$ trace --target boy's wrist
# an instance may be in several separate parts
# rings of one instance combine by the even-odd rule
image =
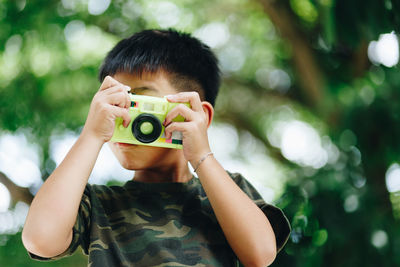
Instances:
[[[196,171],[196,174],[200,166],[207,158],[208,157],[209,157],[213,156],[213,152],[209,152],[205,154],[204,154],[200,160],[198,161],[197,165],[193,166],[194,170],[195,173]]]
[[[212,152],[209,150],[204,152],[200,154],[199,155],[199,156],[194,159],[189,161],[192,167],[195,172],[199,169],[200,166],[208,157],[213,156],[213,152]]]
[[[84,143],[92,146],[101,148],[105,142],[105,141],[98,137],[97,137],[93,134],[91,134],[84,129],[79,137],[80,141]]]

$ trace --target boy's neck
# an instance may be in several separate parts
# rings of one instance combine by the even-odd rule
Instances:
[[[182,183],[187,182],[194,176],[190,171],[188,166],[188,162],[182,157],[177,157],[174,162],[165,162],[165,164],[161,163],[154,167],[140,170],[136,170],[133,179],[135,181],[152,183],[175,182],[180,182]]]

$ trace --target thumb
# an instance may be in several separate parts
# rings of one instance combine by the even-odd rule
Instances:
[[[131,116],[129,114],[128,109],[119,107],[117,106],[112,106],[113,112],[113,114],[117,117],[121,117],[123,120],[123,126],[126,127],[128,126],[131,120]]]

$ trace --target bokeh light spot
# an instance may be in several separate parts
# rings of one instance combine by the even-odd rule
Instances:
[[[8,210],[11,200],[11,196],[8,190],[4,184],[0,183],[0,212],[4,212]]]
[[[111,0],[89,0],[88,6],[88,10],[89,14],[95,15],[99,15],[105,12],[108,8],[110,4]]]
[[[389,192],[396,192],[400,191],[400,165],[396,163],[393,163],[388,169],[386,173],[386,185]]]
[[[0,170],[15,184],[22,187],[29,187],[41,183],[41,174],[39,167],[40,162],[39,157],[40,150],[37,145],[29,144],[24,134],[17,134],[13,135],[5,134],[0,137]]]
[[[310,166],[317,168],[321,168],[326,164],[328,160],[328,156],[325,150],[321,146],[321,140],[316,130],[304,122],[298,121],[292,121],[287,124],[282,133],[281,145],[280,145],[283,156],[292,161],[297,162],[303,165]]]
[[[373,41],[369,43],[368,50],[368,56],[371,62],[377,64],[381,64],[387,67],[392,67],[398,64],[399,58],[399,48],[398,39],[395,33],[391,32],[392,33],[380,34],[378,41]]]
[[[151,2],[148,8],[156,21],[161,28],[165,28],[172,27],[178,24],[180,17],[181,12],[179,7],[173,3],[171,2],[163,1],[161,2]]]
[[[226,24],[218,22],[214,22],[205,25],[195,31],[193,35],[201,40],[205,43],[212,48],[217,48],[222,46],[226,44],[229,39],[230,35],[229,29],[228,28]]]
[[[382,230],[377,230],[375,231],[374,231],[371,237],[371,241],[372,245],[376,247],[377,248],[381,248],[385,246],[388,242],[388,236],[386,232]]]
[[[359,206],[359,201],[357,196],[355,195],[350,195],[345,199],[344,206],[344,210],[349,213],[353,212],[357,210]]]
[[[323,246],[326,242],[328,239],[328,233],[326,229],[322,229],[315,232],[314,232],[312,241],[314,245],[319,246]]]

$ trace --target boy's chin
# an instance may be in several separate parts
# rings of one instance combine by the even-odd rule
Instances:
[[[150,159],[146,159],[146,157],[139,158],[119,157],[117,155],[117,158],[119,162],[124,169],[135,171],[140,170],[151,168],[153,165],[154,167],[154,162]]]
[[[120,163],[122,167],[128,170],[139,170],[148,169],[154,167],[159,163],[165,160],[170,154],[171,150],[166,148],[154,147],[150,146],[132,145],[122,145],[118,143],[109,144],[113,153]]]
[[[142,165],[128,162],[122,162],[120,161],[121,166],[125,169],[127,170],[134,171],[145,169],[146,169],[146,165]]]

